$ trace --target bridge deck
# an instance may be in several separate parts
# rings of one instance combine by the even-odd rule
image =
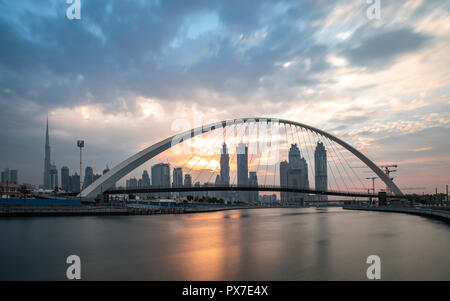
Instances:
[[[176,192],[189,192],[212,191],[258,191],[279,192],[302,193],[306,194],[325,195],[339,196],[373,198],[378,197],[378,195],[371,194],[360,192],[356,192],[334,191],[330,190],[326,191],[321,191],[310,189],[304,189],[289,187],[267,186],[247,186],[231,185],[229,186],[211,186],[189,187],[157,187],[145,188],[123,189],[117,189],[104,191],[103,194],[107,195],[122,194],[136,194],[153,193]]]

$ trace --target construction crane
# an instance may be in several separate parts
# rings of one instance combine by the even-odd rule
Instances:
[[[379,165],[378,167],[384,170],[384,173],[388,176],[391,181],[395,178],[393,177],[391,177],[390,174],[394,172],[397,172],[397,169],[392,169],[394,168],[398,168],[398,165],[396,164],[389,164],[387,165]],[[385,190],[387,194],[393,194],[387,184],[386,186],[386,190]],[[368,166],[353,166],[350,168],[368,168]],[[373,187],[374,185],[374,179],[371,178],[373,177],[369,177],[365,179],[372,179],[373,183]],[[373,190],[374,192],[374,189]]]
[[[378,167],[383,168],[384,168],[385,174],[389,176],[389,175],[391,172],[395,172],[398,170],[394,169],[396,170],[389,169],[392,168],[398,168],[398,165],[394,165],[395,164],[391,165],[381,165]]]
[[[392,165],[380,165],[379,167],[384,169],[385,174],[389,177],[391,181],[395,178],[391,177],[390,178],[390,174],[394,172],[397,172],[397,169],[391,169],[394,168],[398,168],[398,165],[394,164],[390,164]],[[386,187],[386,191],[388,195],[392,194],[392,192],[388,186],[387,184]]]

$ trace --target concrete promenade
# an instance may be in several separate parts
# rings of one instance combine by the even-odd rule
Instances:
[[[98,206],[86,205],[80,205],[78,206],[0,206],[0,217],[15,217],[38,216],[91,216],[114,215],[144,215],[167,214],[174,214],[193,213],[208,212],[237,209],[250,208],[245,206],[206,206],[176,206],[172,207],[158,206],[131,206],[133,205],[124,206],[96,205]]]
[[[174,214],[183,213],[183,208],[134,208],[122,206],[88,206],[82,205],[80,206],[0,206],[0,217],[14,217],[37,216],[90,216],[113,215],[140,215],[163,214]]]
[[[450,208],[443,209],[429,208],[423,207],[419,208],[405,207],[375,207],[353,206],[344,206],[343,209],[352,210],[375,211],[382,212],[386,212],[401,213],[419,215],[443,220],[450,223]]]

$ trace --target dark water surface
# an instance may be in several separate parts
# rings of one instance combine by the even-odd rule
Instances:
[[[373,253],[381,258],[381,276],[383,280],[450,280],[450,226],[443,222],[412,215],[376,212],[349,211],[338,208],[318,209],[308,208],[304,209],[259,209],[226,211],[209,213],[176,215],[91,217],[48,217],[0,219],[0,280],[66,280],[66,257],[74,253],[81,258],[82,279],[87,280],[366,280],[366,258]]]

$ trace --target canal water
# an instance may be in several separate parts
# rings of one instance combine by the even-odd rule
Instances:
[[[450,226],[444,222],[406,214],[375,212],[351,211],[334,208],[319,209],[307,208],[303,209],[259,209],[235,210],[207,213],[176,215],[87,217],[53,217],[7,218],[0,219],[0,280],[66,280],[66,258],[73,253],[81,258],[81,274],[83,280],[366,280],[367,260],[368,255],[378,255],[381,260],[381,280],[450,280]]]

